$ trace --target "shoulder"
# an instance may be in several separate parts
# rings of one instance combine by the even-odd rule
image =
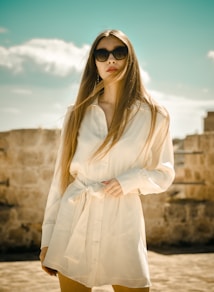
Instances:
[[[67,116],[71,116],[70,115],[74,109],[74,105],[72,104],[68,106],[66,110],[65,117],[66,118]]]
[[[150,104],[146,102],[142,101],[136,101],[134,105],[133,104],[132,109],[139,111],[140,114],[152,114],[150,113],[155,112],[157,115],[158,116],[163,119],[167,118],[168,120],[169,114],[167,110],[164,106],[160,104],[155,101],[154,101]]]
[[[64,116],[63,128],[66,126],[69,120],[74,107],[74,105],[70,105],[66,108]]]
[[[157,130],[161,130],[168,129],[170,120],[169,114],[167,110],[164,106],[160,104],[155,101],[150,102],[152,103],[141,101],[137,101],[134,105],[135,110],[133,111],[135,117],[137,115],[140,120],[144,123],[146,121],[151,124],[155,125],[155,129]]]
[[[73,110],[74,106],[74,104],[72,104],[67,107],[67,112],[71,112]]]

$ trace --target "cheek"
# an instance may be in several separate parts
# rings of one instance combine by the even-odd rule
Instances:
[[[125,65],[126,66],[126,59],[120,61],[120,66],[119,66],[121,70],[124,69]]]
[[[101,66],[103,65],[99,63],[98,65],[96,62],[97,71],[101,78],[103,79],[104,76],[105,78],[105,71],[103,66]]]

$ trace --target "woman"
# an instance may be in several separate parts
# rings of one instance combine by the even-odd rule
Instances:
[[[40,259],[44,270],[51,275],[58,274],[61,287],[61,291],[90,291],[93,286],[112,285],[115,291],[149,291],[150,283],[145,235],[144,221],[139,194],[163,193],[171,184],[174,178],[172,142],[169,133],[169,117],[167,111],[162,107],[155,103],[147,93],[142,83],[139,67],[132,45],[126,35],[117,30],[109,30],[98,35],[91,48],[83,75],[75,105],[68,108],[62,130],[61,141],[53,179],[49,194],[44,218]]]

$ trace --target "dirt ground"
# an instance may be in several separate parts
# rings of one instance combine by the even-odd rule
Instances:
[[[149,250],[148,254],[149,258],[150,269],[152,284],[151,292],[203,292],[214,292],[214,252],[193,252],[161,251],[153,251]],[[21,255],[15,256],[9,256],[5,257],[1,255],[0,262],[0,292],[48,292],[58,292],[60,291],[57,277],[51,277],[44,273],[40,266],[40,263],[37,259],[37,255]]]

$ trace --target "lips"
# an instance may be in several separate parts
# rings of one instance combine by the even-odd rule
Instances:
[[[109,67],[107,70],[107,72],[114,72],[118,70],[117,68],[113,67]]]

